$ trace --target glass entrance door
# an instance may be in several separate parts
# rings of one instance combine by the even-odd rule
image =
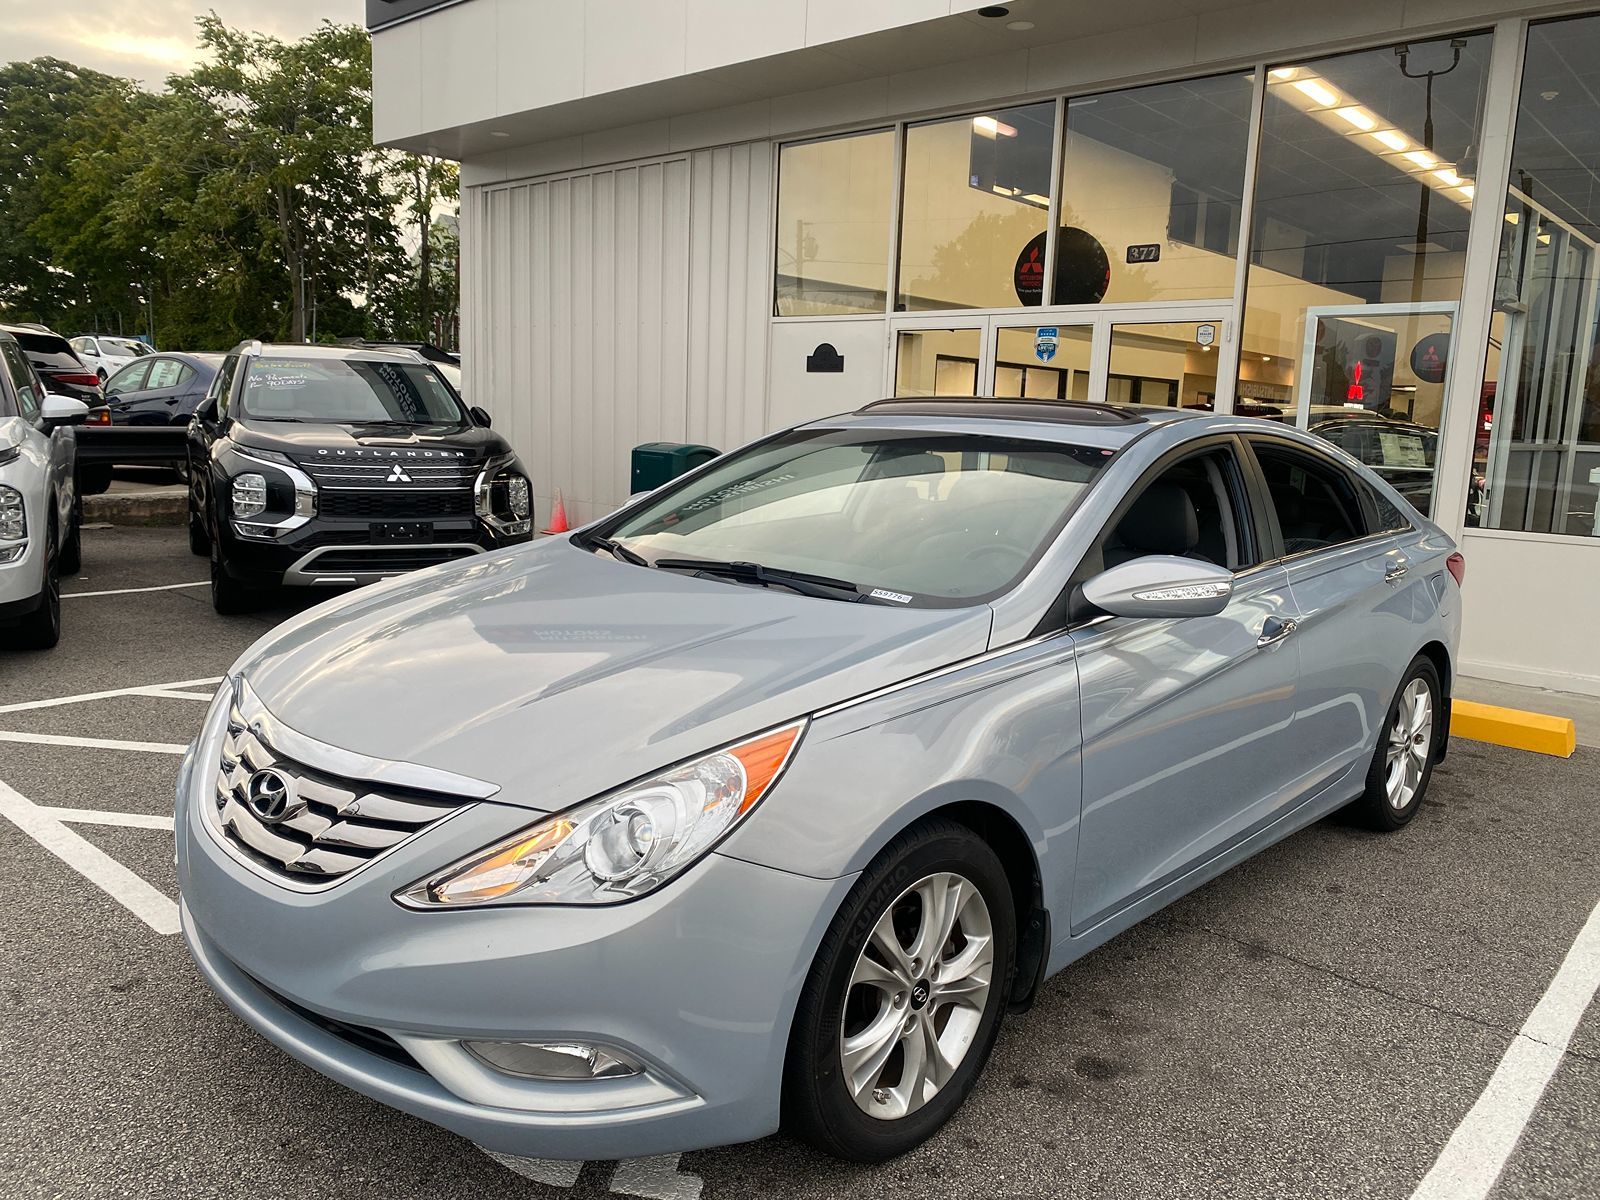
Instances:
[[[1432,515],[1439,438],[1451,364],[1451,342],[1456,306],[1453,302],[1311,308],[1307,313],[1305,341],[1299,368],[1294,423],[1332,442],[1372,468],[1425,515]]]
[[[1218,397],[1232,387],[1234,363],[1230,352],[1231,308],[1172,306],[1061,311],[1052,321],[1049,313],[901,317],[891,325],[894,395],[1018,398],[1214,409]]]

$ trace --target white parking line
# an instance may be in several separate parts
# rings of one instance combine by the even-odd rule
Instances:
[[[4,742],[157,753],[181,756],[187,751],[186,745],[176,744],[89,738],[61,735],[0,731],[0,742]]]
[[[173,831],[173,819],[166,816],[75,808],[36,806],[41,813],[48,817],[64,822]]]
[[[1493,1187],[1561,1062],[1578,1023],[1600,989],[1600,907],[1596,905],[1543,996],[1509,1046],[1481,1096],[1448,1141],[1436,1162],[1414,1192],[1411,1200],[1483,1200]]]
[[[209,586],[209,581],[194,582],[133,588],[105,590],[98,591],[62,593],[62,599],[99,597],[147,593]]]
[[[104,891],[158,934],[175,935],[180,929],[177,905],[165,895],[117,861],[68,828],[62,821],[0,781],[0,813],[42,846]]]
[[[0,705],[0,713],[34,710],[127,696],[165,695],[189,687],[219,685],[224,677],[208,677],[160,684],[136,686],[53,698]]]

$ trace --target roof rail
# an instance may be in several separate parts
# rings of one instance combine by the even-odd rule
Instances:
[[[894,397],[870,403],[855,411],[860,414],[887,409],[924,413],[944,411],[964,415],[991,416],[999,418],[1046,420],[1086,424],[1141,423],[1147,420],[1144,415],[1115,406],[1084,401],[1019,397],[932,396],[928,397]]]

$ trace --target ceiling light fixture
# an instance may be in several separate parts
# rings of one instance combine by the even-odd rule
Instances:
[[[1402,157],[1424,170],[1432,171],[1440,166],[1440,159],[1432,153],[1424,149],[1419,149],[1405,153]]]
[[[1433,171],[1433,175],[1447,186],[1459,188],[1465,184],[1465,180],[1452,168],[1445,167]]]
[[[1389,149],[1397,152],[1406,150],[1411,145],[1407,138],[1394,129],[1386,129],[1374,133],[1370,136]]]
[[[1289,67],[1282,67],[1271,70],[1270,74],[1273,78],[1284,81],[1292,79],[1298,74],[1297,68]]]
[[[1014,127],[998,120],[991,116],[984,115],[972,118],[972,125],[974,130],[989,137],[1003,136],[1008,137],[1016,137],[1018,132]]]
[[[992,5],[979,8],[976,14],[983,18],[997,19],[1009,15],[1009,10],[1006,6]]]
[[[501,130],[491,130],[489,133],[490,137],[497,139],[508,139],[511,135],[509,132]]]
[[[1330,107],[1339,104],[1340,97],[1317,79],[1313,78],[1295,82],[1293,86],[1318,103]]]
[[[1035,28],[1035,22],[1024,20],[1015,20],[1007,23],[1005,27],[1009,31],[1022,32],[1029,31]]]
[[[1375,129],[1377,124],[1376,119],[1360,107],[1350,106],[1334,110],[1335,114],[1357,129],[1365,132]]]

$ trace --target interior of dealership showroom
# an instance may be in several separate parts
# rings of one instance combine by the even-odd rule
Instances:
[[[768,431],[891,395],[1029,397],[1230,411],[1312,430],[1370,465],[1463,545],[1473,582],[1462,651],[1471,675],[1600,696],[1592,597],[1600,583],[1600,345],[1600,14],[1568,6],[1470,2],[1363,5],[1311,18],[1300,4],[1152,3],[1135,18],[1031,1],[998,9],[954,4],[944,19],[770,57],[718,44],[663,67],[621,39],[609,98],[514,82],[502,57],[498,87],[447,76],[405,76],[411,60],[492,16],[507,33],[507,0],[469,0],[374,33],[379,139],[461,157],[469,385],[512,406],[510,437],[534,463],[543,506],[558,487],[578,519],[601,515],[627,498],[627,477],[611,446],[657,438],[732,447]]]

